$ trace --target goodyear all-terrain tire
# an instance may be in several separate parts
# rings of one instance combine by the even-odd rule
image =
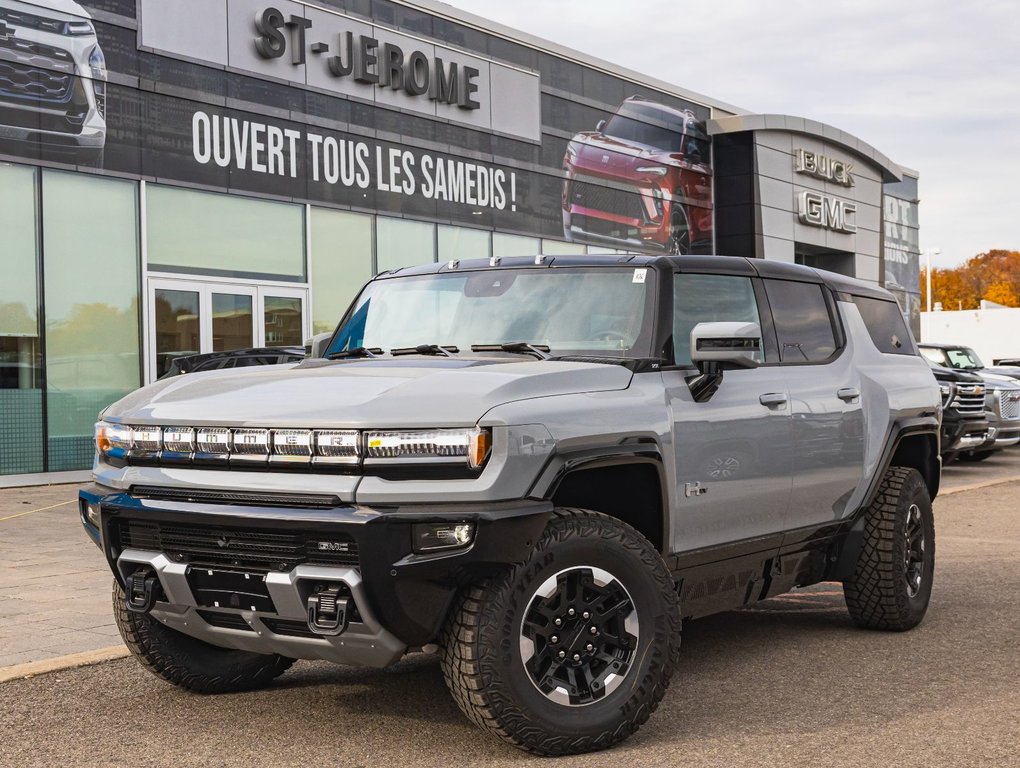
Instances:
[[[206,694],[226,693],[258,689],[267,686],[293,664],[293,659],[276,655],[266,655],[214,646],[171,629],[149,615],[132,612],[126,608],[124,591],[115,579],[113,589],[113,608],[117,626],[126,646],[144,667],[165,681],[194,692]]]
[[[926,613],[932,590],[935,559],[935,536],[931,500],[925,483],[918,470],[894,466],[886,472],[876,497],[866,513],[863,546],[857,560],[854,574],[844,582],[844,592],[848,609],[854,622],[864,628],[897,631],[909,630],[920,623]]]
[[[648,718],[663,697],[679,657],[681,620],[673,579],[658,552],[633,528],[615,519],[583,509],[557,509],[528,560],[462,591],[444,630],[442,666],[446,682],[462,711],[481,728],[524,750],[543,755],[567,755],[606,748],[632,735]]]

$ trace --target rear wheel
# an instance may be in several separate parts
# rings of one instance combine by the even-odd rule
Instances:
[[[854,574],[844,582],[844,592],[848,609],[855,624],[866,628],[899,631],[910,629],[920,623],[926,612],[932,591],[935,557],[934,522],[931,503],[925,482],[917,469],[893,467],[886,472],[876,497],[866,513],[863,544],[857,560]]]
[[[444,633],[443,670],[448,686],[461,709],[477,725],[519,748],[543,755],[566,755],[606,748],[630,736],[649,718],[664,694],[679,655],[680,621],[677,597],[671,575],[657,551],[634,529],[615,519],[591,511],[559,509],[527,562],[466,589],[455,607]]]
[[[117,627],[127,647],[143,666],[158,677],[177,686],[199,693],[215,694],[257,689],[267,686],[294,663],[294,659],[273,654],[267,655],[217,647],[171,629],[149,615],[129,611],[126,606],[124,590],[115,579],[113,587],[113,608]]]

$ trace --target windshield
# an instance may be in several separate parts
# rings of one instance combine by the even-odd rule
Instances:
[[[984,367],[978,356],[972,349],[963,347],[946,349],[930,347],[922,347],[921,352],[926,358],[939,365],[959,370],[978,370]]]
[[[329,345],[326,355],[362,348],[390,350],[432,344],[457,347],[461,352],[470,351],[471,346],[519,342],[548,346],[552,354],[595,354],[603,356],[649,357],[654,271],[644,267],[503,269],[390,278],[369,283]]]

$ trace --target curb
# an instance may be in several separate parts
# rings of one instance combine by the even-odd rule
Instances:
[[[0,684],[14,680],[113,660],[129,656],[129,651],[125,646],[119,645],[62,656],[54,658],[4,667],[0,667]]]
[[[1011,476],[980,482],[945,490],[940,490],[936,499],[949,495],[981,489],[998,485],[1016,482],[1020,482],[1020,475],[1011,475]]]

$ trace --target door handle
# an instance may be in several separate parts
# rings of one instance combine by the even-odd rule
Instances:
[[[852,387],[844,387],[837,390],[837,397],[842,400],[849,403],[857,400],[860,396],[860,392],[858,388]]]
[[[779,407],[785,405],[788,401],[788,397],[786,393],[766,393],[759,396],[759,402],[763,405],[770,407]]]

